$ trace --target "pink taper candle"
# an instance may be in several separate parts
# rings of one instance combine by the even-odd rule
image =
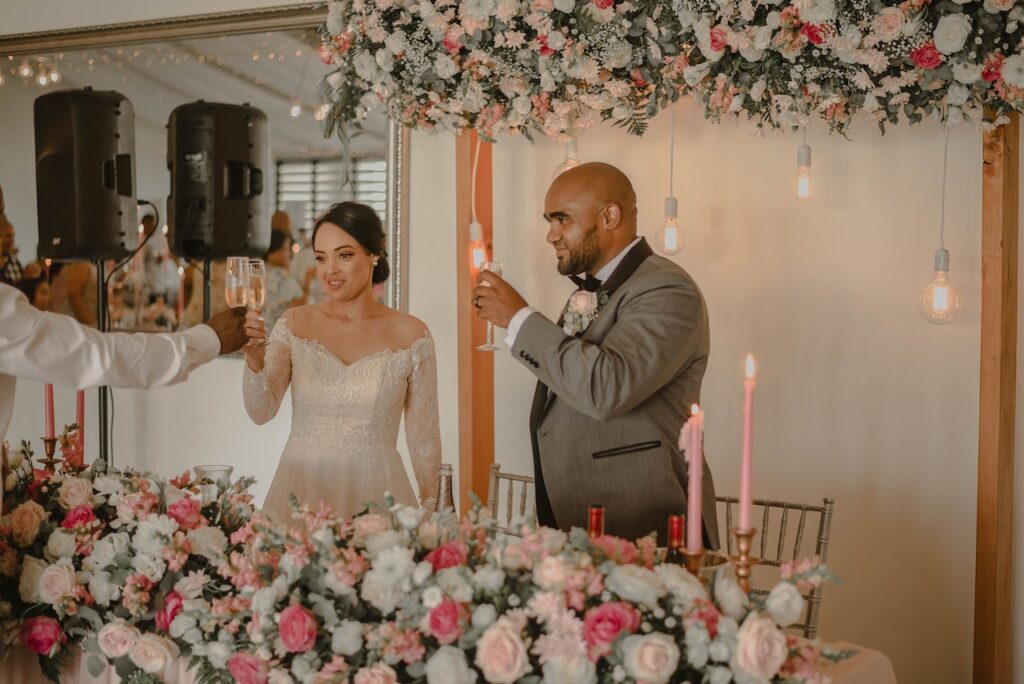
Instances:
[[[44,387],[45,403],[45,438],[50,439],[55,437],[54,416],[54,409],[53,388],[52,384],[47,383]]]
[[[179,288],[176,303],[176,316],[179,329],[182,327],[184,318],[185,281],[185,269],[181,266],[178,267],[179,283]]]
[[[743,408],[744,426],[740,480],[739,515],[739,523],[738,528],[742,531],[747,531],[751,529],[752,489],[752,443],[753,435],[754,397],[756,368],[754,356],[749,353],[746,358],[746,378],[744,382],[745,398]]]
[[[84,447],[85,404],[85,395],[84,390],[78,390],[76,396],[76,422],[79,427],[79,432],[78,434],[80,447]]]
[[[687,545],[687,551],[691,553],[699,553],[702,548],[702,463],[703,420],[704,416],[698,405],[694,404],[691,410],[691,416],[684,428],[688,442],[685,447],[687,452],[686,456],[689,463],[688,480]]]

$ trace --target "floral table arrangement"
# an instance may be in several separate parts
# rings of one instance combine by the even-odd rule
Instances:
[[[392,682],[463,683],[714,682],[824,681],[817,666],[850,655],[825,651],[787,636],[782,629],[800,618],[805,605],[800,591],[831,577],[815,560],[784,568],[782,581],[762,600],[753,600],[723,571],[707,586],[679,565],[657,562],[653,536],[633,542],[609,536],[590,537],[581,529],[569,533],[523,524],[521,538],[494,537],[489,513],[478,505],[461,521],[450,511],[430,515],[387,500],[351,520],[295,503],[293,519],[283,526],[253,510],[247,479],[222,488],[216,499],[203,504],[200,483],[186,476],[167,481],[150,474],[112,470],[99,461],[80,471],[8,478],[0,527],[0,617],[6,647],[18,642],[37,654],[44,674],[55,682],[75,647],[84,648],[94,677],[110,665],[128,683],[154,682],[175,658],[188,657],[198,682],[383,684]],[[25,474],[19,452],[15,452],[10,471]]]

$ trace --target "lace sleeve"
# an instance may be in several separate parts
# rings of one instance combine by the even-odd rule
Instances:
[[[246,362],[243,373],[243,394],[246,411],[255,424],[264,424],[273,418],[279,410],[281,402],[291,380],[291,336],[286,319],[282,318],[274,327],[265,354],[265,363],[261,372],[253,372]]]
[[[419,489],[421,506],[431,512],[435,509],[441,456],[436,359],[432,340],[428,333],[412,346],[413,367],[408,386],[405,409],[405,433],[415,476]]]

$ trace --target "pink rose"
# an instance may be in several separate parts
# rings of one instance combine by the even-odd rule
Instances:
[[[677,669],[681,653],[673,638],[664,633],[656,632],[648,635],[633,635],[625,638],[622,645],[622,662],[627,674],[639,682],[647,684],[667,684]]]
[[[464,542],[456,540],[445,543],[432,551],[426,556],[425,560],[431,564],[435,573],[443,569],[460,566],[466,564],[468,560],[468,548]]]
[[[352,520],[354,536],[357,541],[365,542],[366,539],[376,534],[392,529],[390,521],[382,515],[374,514],[367,514],[358,517]]]
[[[72,509],[81,506],[90,504],[92,500],[92,481],[83,478],[71,477],[66,477],[62,483],[58,491],[58,499],[63,508]]]
[[[96,519],[92,507],[88,505],[84,505],[75,508],[68,512],[61,524],[66,529],[72,529],[81,525],[85,525]]]
[[[182,498],[169,506],[167,510],[167,515],[176,521],[182,529],[188,530],[198,528],[204,521],[201,512],[201,507],[199,501],[189,498]]]
[[[176,591],[172,591],[165,597],[163,606],[157,613],[155,617],[155,621],[157,628],[165,632],[169,631],[171,623],[182,609],[184,600],[184,596],[180,593]]]
[[[442,602],[433,608],[428,615],[428,624],[430,632],[442,644],[449,644],[457,640],[463,632],[461,621],[466,619],[466,610],[449,598],[445,598]]]
[[[138,629],[133,626],[120,622],[112,622],[103,626],[97,636],[97,642],[102,653],[110,659],[126,656],[140,636]]]
[[[878,39],[885,42],[891,41],[901,36],[908,17],[900,7],[890,6],[882,9],[877,13],[872,21],[871,29]]]
[[[614,5],[614,0],[593,0],[594,5],[601,9],[606,9]]]
[[[266,662],[254,655],[246,653],[236,653],[228,660],[227,667],[230,673],[239,684],[267,684],[268,678],[268,668]]]
[[[397,673],[389,666],[383,663],[378,663],[370,668],[363,668],[358,671],[354,678],[354,684],[396,684],[397,680]]]
[[[993,82],[1000,80],[1002,66],[1005,59],[1003,55],[999,54],[988,55],[985,61],[983,70],[981,76],[984,81]]]
[[[323,63],[330,66],[333,62],[335,49],[330,44],[322,43],[318,48],[318,55]]]
[[[500,618],[497,622],[487,629],[478,642],[475,663],[482,671],[485,679],[492,684],[511,684],[530,671],[530,664],[526,649],[515,626],[506,618]]]
[[[786,637],[771,619],[751,614],[737,633],[736,662],[742,669],[755,677],[768,680],[772,679],[778,672],[787,658],[788,652]]]
[[[820,45],[824,43],[826,38],[824,31],[820,25],[805,23],[801,28],[801,32],[808,40],[812,45]]]
[[[67,638],[57,621],[50,617],[41,616],[30,618],[22,623],[19,636],[20,641],[34,653],[51,657],[55,654],[61,644],[65,643]]]
[[[279,626],[279,632],[286,651],[291,652],[307,652],[314,646],[318,631],[318,623],[313,613],[307,608],[297,605],[292,605],[282,611],[280,615]]]
[[[11,513],[10,526],[14,539],[20,546],[28,546],[33,543],[39,531],[40,524],[49,516],[37,502],[29,500],[20,505]]]
[[[76,572],[69,560],[61,559],[60,561],[45,568],[39,578],[38,592],[40,601],[54,605],[59,604],[64,598],[72,594],[78,586]]]
[[[718,25],[710,30],[710,47],[715,52],[723,52],[728,46],[727,30],[722,25]]]
[[[591,659],[596,661],[597,657],[609,653],[611,645],[620,634],[624,633],[633,634],[640,625],[640,614],[630,605],[623,602],[608,602],[587,611],[584,619],[583,638],[590,647]]]
[[[910,58],[913,63],[920,68],[925,69],[932,69],[936,68],[942,64],[944,60],[943,56],[937,49],[934,43],[930,41],[911,53]]]
[[[610,535],[604,535],[590,539],[591,543],[598,547],[606,556],[621,565],[625,565],[634,564],[637,559],[637,550],[634,544],[624,539]]]
[[[556,52],[554,49],[548,46],[548,39],[547,35],[538,35],[539,52],[541,56],[547,57],[552,55]]]

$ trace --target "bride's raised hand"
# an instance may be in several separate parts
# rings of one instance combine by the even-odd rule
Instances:
[[[264,320],[258,311],[249,308],[246,314],[245,332],[249,341],[243,348],[247,363],[250,369],[257,372],[262,371],[264,364],[266,347],[261,343],[266,337],[266,329]]]

